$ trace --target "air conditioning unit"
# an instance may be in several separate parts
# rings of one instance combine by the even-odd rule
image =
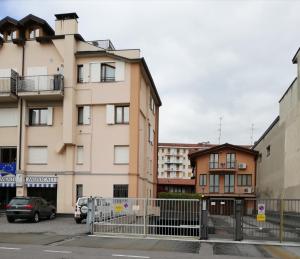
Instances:
[[[248,187],[244,188],[244,193],[248,193],[247,194],[253,193],[253,191],[252,187]]]
[[[245,163],[239,163],[239,167],[237,168],[242,169],[246,169],[247,168],[247,164]]]

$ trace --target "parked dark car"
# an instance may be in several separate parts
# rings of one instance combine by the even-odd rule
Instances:
[[[56,214],[56,208],[52,205],[42,198],[38,197],[14,197],[9,203],[6,207],[6,215],[8,222],[12,223],[13,222],[17,219],[26,219],[31,220],[36,223],[39,222],[40,219],[45,218],[51,219],[55,218]]]

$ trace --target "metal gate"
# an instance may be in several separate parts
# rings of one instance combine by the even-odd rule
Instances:
[[[113,198],[109,199],[99,198],[91,198],[89,202],[90,214],[91,217],[88,223],[91,227],[91,232],[102,235],[125,235],[146,236],[183,237],[195,238],[199,239],[200,213],[199,200],[188,199],[155,199],[133,198]]]
[[[204,239],[248,240],[289,241],[300,242],[300,200],[276,199],[251,199],[213,198],[200,200],[192,199],[155,199],[133,198],[100,198],[94,197],[89,199],[89,210],[87,223],[91,232],[100,235],[112,235],[170,237]],[[264,209],[264,221],[258,221],[257,216],[261,205]]]

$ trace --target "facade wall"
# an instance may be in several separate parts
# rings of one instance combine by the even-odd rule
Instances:
[[[300,101],[299,81],[296,78],[280,101],[279,104],[279,121],[269,130],[262,137],[255,146],[255,150],[259,151],[260,155],[260,158],[257,163],[259,181],[258,184],[258,194],[263,197],[278,198],[282,197],[289,198],[299,198],[300,192],[300,179],[299,175],[300,163],[300,145],[298,140],[300,139]],[[267,157],[267,148],[270,148],[270,153]]]
[[[4,43],[0,50],[0,69],[13,69],[21,74],[23,70],[26,76],[30,67],[46,67],[47,75],[64,74],[64,94],[62,98],[49,98],[42,92],[36,93],[31,97],[17,98],[9,103],[4,102],[0,94],[0,108],[18,107],[18,125],[14,127],[0,127],[0,147],[16,146],[21,155],[21,162],[17,159],[17,173],[23,175],[25,180],[27,176],[57,177],[57,212],[62,213],[72,213],[76,200],[76,185],[83,184],[83,195],[87,196],[94,195],[105,197],[113,197],[113,185],[128,185],[128,197],[151,197],[155,196],[157,167],[158,112],[160,104],[159,98],[154,91],[154,85],[150,82],[149,75],[144,72],[142,62],[133,61],[117,57],[98,55],[99,49],[83,41],[78,42],[73,34],[77,27],[71,22],[56,32],[57,36],[66,33],[63,38],[56,38],[49,42],[41,44],[35,40],[27,40],[24,49],[24,70],[22,66],[22,47],[10,42]],[[90,68],[91,63],[115,62],[119,68],[118,73],[119,79],[112,82],[91,82],[91,74],[81,83],[77,83],[77,65],[83,65]],[[28,126],[28,110],[32,108],[46,108],[53,107],[53,116],[52,125],[34,126]],[[108,115],[107,110],[111,105],[129,106],[129,123],[119,124],[107,122]],[[37,164],[29,164],[29,147],[41,146],[47,147],[47,163]],[[114,146],[129,146],[129,163],[115,164]],[[89,122],[85,125],[78,125],[78,109],[81,105],[90,107]],[[139,51],[116,51],[117,55],[129,58],[139,58]],[[17,196],[27,195],[28,189],[24,182],[23,186],[17,187]],[[78,145],[83,147],[83,162],[78,164],[77,157]],[[96,55],[76,56],[77,51],[95,51]],[[150,144],[148,127],[150,123],[154,131],[154,141]],[[155,96],[155,112],[150,111],[150,96]],[[19,135],[21,131],[21,141],[19,144]],[[64,31],[71,29],[70,34]]]

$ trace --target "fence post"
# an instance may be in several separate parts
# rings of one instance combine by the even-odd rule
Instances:
[[[280,236],[280,242],[283,242],[284,236],[283,229],[284,231],[284,201],[281,195],[280,204],[280,233],[279,238]]]
[[[144,235],[146,238],[147,234],[147,222],[146,224],[147,214],[148,200],[148,196],[145,200],[144,198]]]
[[[242,220],[243,212],[243,201],[241,200],[235,200],[235,218],[236,222],[235,231],[235,241],[239,241],[243,240],[243,224]]]
[[[93,197],[91,196],[92,197],[88,198],[88,207],[87,218],[86,222],[88,226],[89,232],[91,234],[95,233],[94,232],[94,228],[95,212],[95,201]]]
[[[200,224],[201,222],[200,229],[201,231],[200,235],[200,239],[205,240],[209,239],[208,238],[208,217],[207,204],[207,200],[203,199],[201,201],[202,205],[201,206],[201,215],[200,220],[201,218]]]

